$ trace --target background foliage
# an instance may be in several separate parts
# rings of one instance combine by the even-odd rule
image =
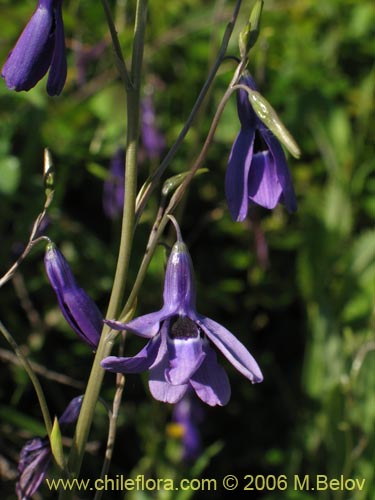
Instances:
[[[178,215],[197,271],[199,310],[227,326],[244,342],[259,362],[265,377],[264,383],[253,387],[222,359],[230,374],[233,396],[225,408],[205,408],[200,430],[205,449],[195,465],[182,463],[180,440],[170,431],[171,407],[151,400],[144,378],[128,376],[111,474],[131,476],[141,473],[156,477],[220,477],[230,473],[242,478],[247,474],[312,474],[366,478],[366,492],[254,492],[232,493],[238,497],[274,499],[374,499],[375,349],[374,326],[375,229],[374,124],[374,4],[369,0],[266,0],[260,38],[251,55],[250,68],[264,96],[273,104],[304,152],[300,161],[289,159],[299,204],[298,212],[290,217],[282,206],[271,212],[256,207],[245,224],[232,224],[224,200],[224,175],[230,147],[239,128],[234,98],[226,109],[205,166],[210,172],[196,179]],[[124,95],[113,61],[109,38],[100,2],[63,0],[69,67],[67,84],[60,98],[47,98],[44,81],[29,93],[12,93],[0,81],[0,275],[8,269],[18,255],[43,202],[42,169],[43,147],[48,146],[53,154],[57,171],[57,186],[47,233],[66,255],[79,282],[105,311],[113,276],[118,244],[119,221],[109,222],[102,211],[102,186],[110,157],[124,141]],[[179,132],[207,75],[232,7],[232,2],[187,0],[179,1],[151,0],[144,72],[144,92],[153,94],[159,124],[170,146]],[[60,415],[70,399],[83,391],[93,356],[64,322],[44,272],[42,247],[32,252],[15,279],[0,290],[0,317],[42,372],[41,378],[51,410]],[[0,469],[2,498],[13,499],[18,454],[26,439],[45,433],[35,395],[26,374],[14,361],[6,343],[0,339]],[[231,75],[233,61],[224,62],[210,95],[167,175],[185,171],[199,152],[217,104]],[[35,2],[1,0],[0,56],[3,61],[34,8]],[[98,477],[106,439],[107,416],[99,404],[82,477]],[[140,313],[155,310],[161,303],[164,250],[158,249],[138,303]],[[125,54],[130,48],[133,1],[111,1]],[[135,276],[158,201],[156,196],[150,203],[136,237],[131,268]],[[144,181],[152,166],[141,149],[138,182]],[[110,403],[113,394],[114,376],[108,373],[102,397]],[[132,492],[126,497],[137,500],[158,496],[157,492]],[[245,1],[236,31],[244,24],[251,4]],[[133,353],[143,343],[131,336],[126,347]],[[228,53],[237,55],[236,33]],[[195,492],[194,499],[215,494]],[[93,46],[100,55],[86,57]],[[122,498],[121,493],[106,494],[108,498]],[[216,499],[229,494],[219,488]],[[54,381],[58,373],[70,379]],[[41,498],[53,498],[44,488]],[[164,491],[159,498],[173,498]]]

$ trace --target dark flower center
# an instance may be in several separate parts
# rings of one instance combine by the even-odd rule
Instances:
[[[259,153],[268,150],[268,148],[267,144],[263,138],[261,133],[256,129],[255,133],[254,146],[254,153]]]
[[[186,316],[175,316],[170,319],[169,334],[170,338],[175,339],[184,339],[195,338],[199,336],[200,330],[199,326],[192,320]]]

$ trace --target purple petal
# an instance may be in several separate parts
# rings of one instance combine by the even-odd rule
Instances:
[[[230,398],[231,392],[229,380],[225,371],[217,362],[216,354],[207,341],[205,341],[204,350],[206,354],[206,358],[204,362],[192,377],[190,381],[191,384],[199,398],[207,404],[211,406],[219,405],[222,406],[227,404]]]
[[[70,424],[75,423],[78,418],[82,404],[83,399],[83,395],[79,395],[81,396],[76,397],[72,400],[70,402],[63,413],[59,419],[59,424],[62,425],[66,425]]]
[[[47,245],[47,247],[44,259],[45,267],[48,278],[51,284],[55,291],[62,288],[71,288],[77,285],[72,272],[68,263],[63,255],[57,247],[52,243]]]
[[[273,157],[269,151],[264,151],[254,155],[248,178],[248,194],[250,200],[259,205],[272,210],[278,203],[282,194],[282,188],[277,175],[276,166]]]
[[[63,291],[58,297],[61,311],[67,321],[78,335],[95,350],[97,348],[100,338],[103,322],[103,318],[99,310],[96,305],[83,289],[77,287],[72,289]]]
[[[105,323],[109,325],[112,329],[117,330],[124,330],[129,331],[141,337],[150,338],[156,335],[159,331],[161,322],[169,316],[169,312],[162,308],[161,310],[141,316],[130,321],[126,323],[122,323],[118,321],[110,320],[104,320]]]
[[[54,8],[55,38],[54,49],[49,74],[47,84],[47,93],[51,96],[59,95],[63,88],[66,80],[67,72],[67,66],[65,46],[64,28],[62,14],[62,0],[55,0],[56,7]]]
[[[279,142],[273,134],[269,130],[268,133],[263,133],[263,137],[267,144],[276,166],[277,177],[282,189],[282,199],[288,211],[291,213],[297,210],[297,204],[292,181],[284,152]]]
[[[48,277],[57,297],[61,311],[68,323],[78,335],[95,350],[99,341],[102,328],[103,317],[96,305],[83,289],[76,284],[74,277],[67,262],[61,252],[51,243],[47,247],[45,258],[45,266]]]
[[[155,360],[159,351],[161,341],[160,334],[149,341],[143,349],[139,353],[132,357],[122,357],[110,356],[105,358],[101,363],[102,367],[107,370],[118,373],[139,373],[148,370]]]
[[[168,338],[167,343],[169,362],[169,366],[165,372],[165,378],[171,385],[177,385],[186,384],[202,363],[206,355],[203,351],[202,346],[202,339],[198,336],[197,338],[179,339],[172,339]]]
[[[149,383],[149,388],[151,393],[156,400],[173,404],[180,400],[186,392],[189,386],[188,384],[176,385],[172,385],[165,380],[165,372],[169,365],[169,358],[166,340],[166,334],[162,334],[162,340],[158,355],[154,363],[150,368]]]
[[[237,91],[237,110],[239,119],[241,123],[241,128],[245,129],[248,128],[255,128],[256,120],[256,115],[250,103],[248,94],[245,90],[241,89]],[[245,76],[240,79],[239,83],[248,87],[254,90],[256,90],[255,84],[253,80],[250,76]]]
[[[18,500],[28,500],[36,491],[45,478],[52,456],[48,438],[34,438],[26,443],[21,452],[18,467],[19,477],[16,486],[16,491]]]
[[[20,36],[15,46],[9,55],[2,69],[2,76],[5,80],[7,87],[18,91],[31,89],[46,73],[50,64],[54,45],[53,26],[53,14],[52,1],[39,2],[38,6],[27,25]]]
[[[258,383],[263,380],[263,376],[257,363],[253,357],[241,342],[230,332],[221,325],[209,318],[201,316],[196,319],[196,321],[206,334],[207,336],[232,364],[235,368],[253,383]]]
[[[226,171],[225,186],[226,198],[229,210],[234,221],[243,221],[246,217],[248,209],[248,182],[247,182],[249,171],[253,156],[253,151],[255,132],[255,128],[242,128],[234,143],[229,157],[228,166]]]
[[[167,263],[164,285],[164,309],[169,311],[170,315],[183,312],[188,313],[195,308],[196,293],[195,288],[194,274],[192,262],[186,246],[183,241],[177,241],[173,247]]]

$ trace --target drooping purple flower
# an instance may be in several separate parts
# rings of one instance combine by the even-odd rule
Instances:
[[[228,207],[233,219],[237,221],[243,221],[247,216],[249,201],[269,209],[273,209],[280,202],[284,203],[289,212],[295,211],[297,207],[293,186],[285,155],[279,142],[270,130],[263,124],[254,111],[249,101],[248,94],[243,88],[237,91],[237,106],[238,114],[241,125],[241,129],[232,147],[226,173],[225,188]],[[240,79],[240,83],[256,91],[253,79],[249,76],[244,76]]]
[[[62,14],[62,0],[39,0],[35,11],[19,38],[15,46],[8,56],[1,73],[8,88],[15,91],[30,90],[45,75],[50,67],[47,85],[47,92],[50,96],[59,95],[64,87],[67,73],[67,68],[65,48],[64,29]]]
[[[163,136],[157,127],[154,107],[152,97],[149,95],[144,97],[141,103],[141,135],[143,146],[148,157],[153,160],[160,156],[165,147],[165,141]]]
[[[31,498],[45,478],[52,458],[52,454],[50,444],[48,437],[36,437],[26,442],[20,453],[20,458],[18,466],[18,470],[19,476],[16,485],[16,491],[18,500],[27,500]],[[71,401],[65,410],[63,414],[59,419],[60,427],[73,423],[77,420],[82,403],[83,396],[78,396]]]
[[[19,476],[18,482],[16,484],[16,492],[19,500],[28,500],[35,493],[46,476],[52,457],[51,449],[48,437],[41,438],[37,437],[26,442],[21,451],[18,468]]]
[[[203,417],[203,412],[198,400],[195,396],[192,391],[188,391],[184,396],[174,407],[172,417],[172,421],[182,427],[183,460],[190,462],[195,460],[199,456],[202,447],[200,434],[198,426]]]
[[[66,320],[73,329],[79,336],[83,340],[95,350],[99,342],[103,321],[103,317],[97,306],[84,290],[77,285],[71,270],[65,258],[55,245],[51,242],[47,246],[44,260],[46,272],[49,280],[56,294],[61,311]]]
[[[104,183],[103,192],[103,206],[105,214],[110,218],[114,219],[122,213],[124,200],[124,190],[125,168],[125,152],[123,148],[119,148],[111,160],[108,176]]]
[[[125,324],[115,321],[106,321],[114,330],[126,330],[150,339],[144,348],[134,357],[126,358],[111,356],[102,361],[102,367],[113,372],[138,373],[149,369],[149,387],[154,399],[170,403],[177,403],[190,388],[194,389],[199,398],[209,405],[225,405],[230,399],[230,386],[226,371],[218,364],[212,344],[219,349],[235,368],[253,383],[261,382],[263,378],[257,363],[244,346],[236,337],[221,325],[197,312],[195,303],[196,297],[192,263],[189,254],[180,234],[171,252],[167,266],[164,285],[164,304],[161,310],[137,318]]]

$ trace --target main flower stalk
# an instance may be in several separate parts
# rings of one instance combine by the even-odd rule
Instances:
[[[113,317],[118,314],[123,298],[133,239],[136,190],[138,137],[139,133],[140,89],[145,29],[146,30],[147,0],[138,0],[134,36],[133,52],[131,72],[133,87],[127,90],[127,137],[125,175],[125,193],[120,246],[113,287],[106,317]],[[100,366],[101,361],[110,354],[114,340],[109,334],[109,328],[104,326],[95,358],[93,364],[76,429],[68,464],[72,477],[78,477],[80,470],[85,448],[92,422],[96,403],[98,399],[105,371]],[[73,492],[63,491],[60,495],[60,500],[72,498]]]

